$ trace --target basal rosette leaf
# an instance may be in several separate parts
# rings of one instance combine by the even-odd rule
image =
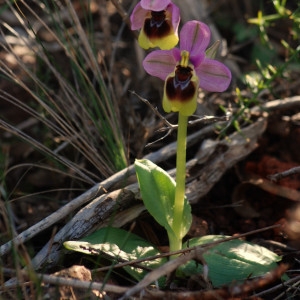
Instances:
[[[118,259],[122,261],[132,261],[138,259],[159,255],[160,253],[151,243],[134,234],[118,228],[106,227],[108,228],[101,228],[90,235],[77,241],[68,241],[64,242],[64,247],[71,250],[90,255],[100,255],[103,253],[107,255],[111,260]],[[124,270],[129,273],[132,277],[138,281],[142,279],[147,273],[145,270],[127,265]],[[167,262],[167,258],[160,258],[158,259],[141,262],[140,264],[146,267],[154,269]]]
[[[175,194],[175,190],[176,184],[173,178],[165,171],[150,161],[145,159],[135,161],[135,167],[142,198],[145,205],[150,214],[154,217],[157,222],[166,229],[169,235],[177,236],[177,238],[182,239],[186,234],[190,228],[192,219],[191,212],[191,207],[186,198],[184,200],[183,218],[180,232],[174,232],[173,227],[173,222]]]
[[[236,239],[229,241],[223,242],[207,250],[203,255],[203,257],[208,266],[208,277],[214,287],[218,287],[236,282],[242,282],[249,279],[264,275],[277,267],[277,262],[281,261],[281,257],[266,248],[243,240]],[[188,241],[183,247],[190,247],[199,246],[226,238],[228,236],[213,235],[209,235],[198,238],[194,238]],[[202,265],[193,261],[191,261],[180,267],[180,275],[189,276],[193,274],[202,273],[203,269]],[[282,279],[287,279],[285,274]]]

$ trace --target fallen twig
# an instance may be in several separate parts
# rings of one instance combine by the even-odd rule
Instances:
[[[277,181],[283,178],[297,174],[300,174],[300,166],[296,167],[295,167],[285,171],[270,175],[268,177],[270,180]]]
[[[288,268],[288,265],[282,264],[275,269],[263,276],[259,278],[252,280],[248,280],[241,284],[236,284],[224,287],[224,288],[214,290],[186,291],[182,292],[176,291],[177,292],[169,291],[161,291],[146,289],[142,299],[152,299],[189,300],[212,300],[229,299],[233,300],[248,299],[260,299],[261,294],[257,294],[253,296],[249,297],[249,294],[256,289],[260,289],[277,280],[283,275]],[[130,291],[128,289],[127,293]]]
[[[35,273],[36,278],[41,281],[46,283],[55,285],[60,286],[68,286],[81,289],[89,290],[93,290],[109,292],[117,294],[122,294],[126,292],[129,288],[100,282],[95,282],[85,281],[77,279],[67,278],[54,275],[46,275],[38,273]],[[6,275],[16,275],[16,271],[12,269],[2,268],[3,273]],[[19,270],[20,274],[25,278],[30,279],[30,271],[26,270]],[[12,285],[8,288],[12,288],[21,284],[21,282],[16,282],[15,286]],[[2,286],[0,290],[2,292],[6,291]]]
[[[155,107],[146,99],[137,94],[135,91],[130,91],[131,93],[137,97],[149,107],[159,119],[161,119],[165,125],[166,126],[161,128],[156,132],[161,132],[168,131],[165,135],[158,139],[153,142],[147,144],[146,147],[148,147],[164,139],[169,135],[175,130],[177,130],[178,126],[177,124],[171,124],[165,117],[160,114],[157,108],[158,107]],[[206,116],[206,115],[199,117],[201,116],[193,116],[197,119],[188,121],[188,126],[199,124],[208,124],[220,122],[224,121],[229,121],[230,117],[230,114],[226,114],[225,116]]]
[[[182,255],[175,259],[171,260],[160,267],[147,274],[146,276],[133,287],[126,291],[126,292],[123,297],[120,298],[120,300],[128,299],[131,295],[132,296],[146,288],[149,285],[157,280],[161,277],[167,274],[169,274],[176,270],[178,267],[186,263],[191,260],[195,259],[200,260],[201,257],[206,248],[204,249],[199,247],[184,255]]]
[[[266,289],[262,291],[255,294],[255,296],[261,297],[265,296],[269,294],[272,294],[281,290],[285,287],[286,287],[285,291],[277,296],[276,299],[279,299],[286,294],[286,293],[289,289],[289,287],[292,287],[295,283],[299,283],[300,281],[300,275],[295,277],[294,277],[284,282],[284,284],[281,283],[268,289]]]

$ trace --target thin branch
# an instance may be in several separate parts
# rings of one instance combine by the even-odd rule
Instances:
[[[112,3],[115,7],[125,23],[126,23],[129,28],[131,28],[131,23],[128,14],[124,9],[122,5],[119,0],[111,0]],[[136,1],[133,1],[133,2],[130,8],[130,10],[131,12],[134,6]],[[133,32],[133,33],[137,39],[138,35],[137,32]]]
[[[295,167],[285,171],[273,174],[268,176],[268,178],[274,181],[277,181],[283,178],[297,174],[300,174],[300,166],[296,167]]]
[[[93,290],[109,292],[117,294],[122,294],[130,288],[99,282],[93,282],[76,279],[67,278],[59,276],[51,275],[46,275],[38,273],[33,274],[43,282],[59,286],[68,286],[88,290],[88,291]],[[26,278],[30,280],[31,276],[33,276],[29,273],[33,271],[19,270],[20,274]],[[6,268],[2,268],[3,273],[7,275],[15,275],[16,271],[12,269]],[[16,285],[20,285],[21,283],[17,281]],[[1,289],[3,292],[3,287]]]
[[[300,275],[297,276],[292,278],[284,282],[284,285],[281,283],[268,289],[262,291],[255,294],[254,296],[259,297],[261,297],[269,294],[273,294],[278,291],[281,290],[282,290],[283,287],[290,287],[277,297],[283,296],[287,293],[290,288],[294,286],[295,282],[297,285],[300,281]],[[280,299],[279,297],[278,299]]]
[[[149,107],[154,113],[157,116],[164,122],[167,128],[166,130],[169,129],[177,128],[178,126],[179,125],[174,125],[167,121],[166,118],[161,115],[158,110],[157,107],[152,106],[152,105],[147,99],[142,97],[139,95],[134,91],[130,90],[129,92],[137,97]]]
[[[187,254],[171,260],[158,268],[154,269],[153,271],[149,273],[140,281],[134,286],[127,291],[126,292],[123,297],[119,299],[125,300],[141,291],[153,282],[157,281],[159,278],[167,274],[170,274],[180,266],[183,265],[189,261],[192,260],[196,259],[197,257],[201,256],[204,251],[204,249],[200,249],[200,251],[194,250]]]
[[[129,92],[130,92],[137,97],[149,107],[159,119],[161,119],[165,125],[165,127],[159,129],[155,132],[161,132],[168,131],[165,135],[158,139],[153,142],[147,144],[146,147],[148,147],[164,139],[169,135],[175,130],[178,128],[178,124],[171,124],[165,117],[160,114],[157,108],[157,107],[152,106],[152,104],[146,99],[137,94],[135,91],[130,90]],[[197,124],[209,124],[222,121],[228,121],[231,115],[232,114],[228,113],[224,116],[219,117],[217,116],[205,116],[207,115],[201,116],[194,115],[192,116],[196,118],[195,120],[188,121],[188,126],[193,126]]]
[[[249,295],[251,292],[266,286],[278,279],[284,274],[288,267],[288,265],[284,264],[280,264],[278,267],[263,276],[256,279],[251,280],[247,280],[241,284],[235,284],[222,287],[219,289],[213,289],[193,291],[185,291],[179,292],[155,290],[156,289],[146,289],[142,299],[171,299],[175,300],[190,299],[190,300],[197,299],[205,300],[218,299],[259,299],[256,294],[252,296]]]

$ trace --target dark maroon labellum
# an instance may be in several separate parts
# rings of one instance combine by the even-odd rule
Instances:
[[[162,25],[165,20],[166,15],[165,11],[151,11],[151,13],[150,26],[154,27],[154,26],[158,27],[162,26]]]
[[[144,23],[144,31],[146,35],[150,38],[161,38],[166,36],[170,34],[171,32],[171,28],[170,24],[166,21],[166,11],[151,11],[151,18],[147,18]]]
[[[192,68],[188,67],[183,67],[179,65],[176,68],[174,77],[169,77],[166,82],[166,92],[167,96],[170,101],[175,100],[179,100],[183,102],[191,100],[194,96],[196,91],[195,83],[191,82],[192,74]]]

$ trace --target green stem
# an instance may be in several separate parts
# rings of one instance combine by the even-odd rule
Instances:
[[[176,235],[176,241],[173,237],[170,241],[170,250],[173,251],[180,250],[182,247],[182,243],[181,230],[183,219],[184,202],[185,192],[186,165],[186,145],[187,131],[188,117],[183,115],[179,112],[177,140],[177,146],[176,169],[176,182],[175,197],[174,208],[173,229]]]

